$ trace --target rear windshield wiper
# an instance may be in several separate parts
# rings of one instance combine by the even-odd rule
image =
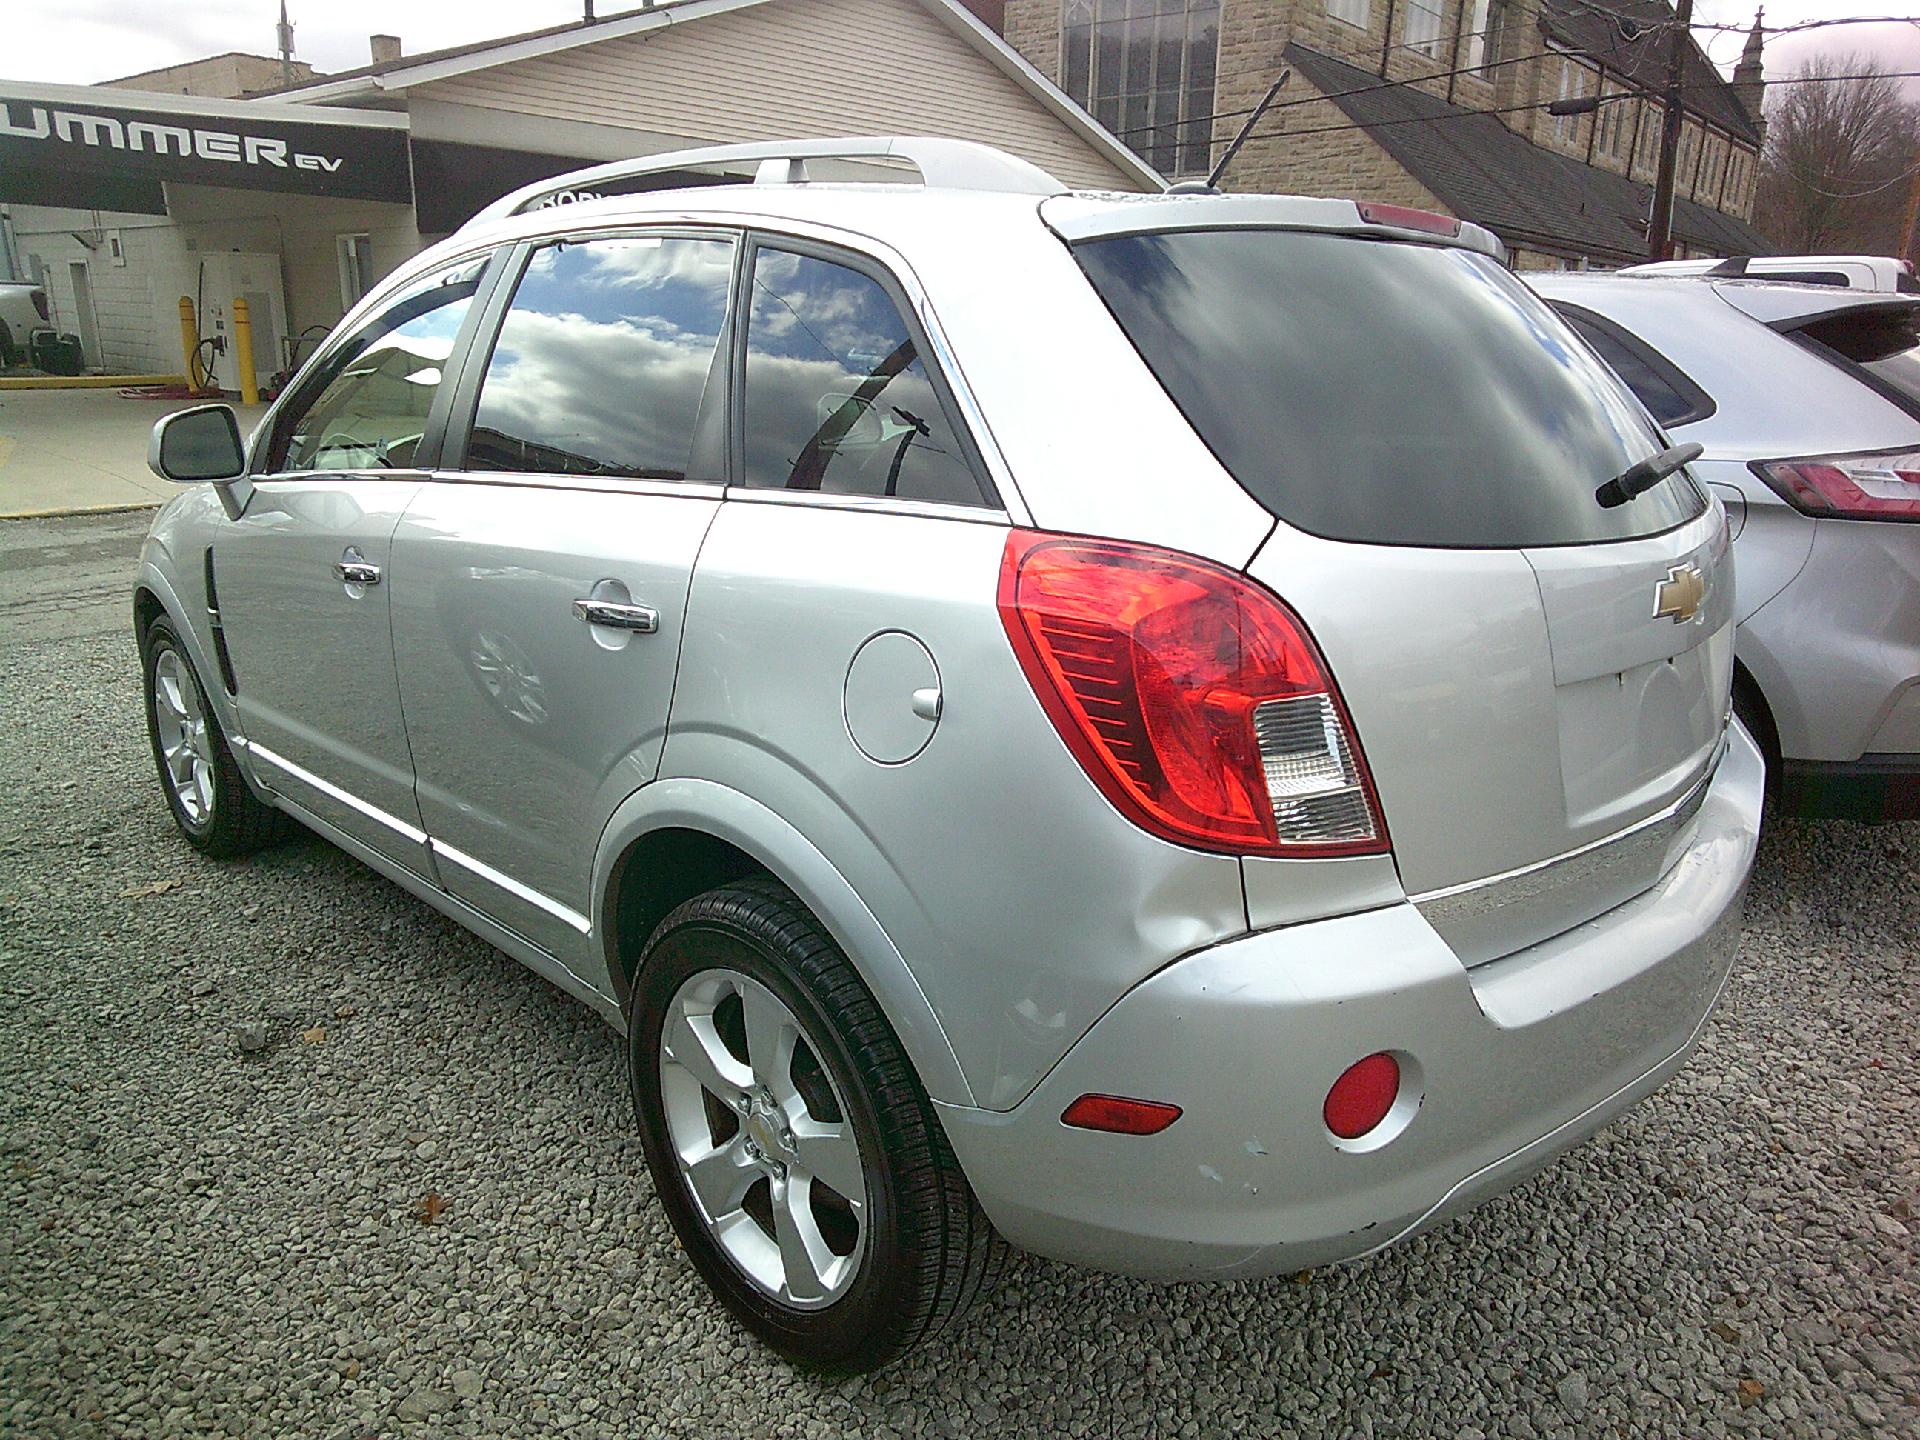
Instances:
[[[1595,498],[1602,508],[1614,508],[1626,503],[1698,458],[1704,453],[1704,446],[1697,442],[1688,442],[1667,449],[1637,463],[1619,475],[1605,482],[1596,489]]]

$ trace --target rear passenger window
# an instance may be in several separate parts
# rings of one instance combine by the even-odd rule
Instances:
[[[533,253],[502,324],[481,387],[466,460],[468,470],[686,480],[696,426],[727,310],[733,243],[723,239],[631,236],[545,244]]]
[[[744,384],[745,482],[749,486],[978,505],[984,503],[981,485],[951,426],[911,333],[885,288],[864,272],[819,258],[763,248],[755,253]]]
[[[1672,427],[1703,420],[1716,409],[1711,399],[1666,359],[1614,325],[1576,307],[1556,306],[1567,323],[1600,355],[1663,427]]]

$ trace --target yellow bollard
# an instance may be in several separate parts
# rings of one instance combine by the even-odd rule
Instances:
[[[184,356],[184,374],[189,388],[197,390],[202,387],[202,380],[197,374],[197,353],[199,340],[194,302],[191,297],[183,295],[179,301],[179,316]]]
[[[233,302],[236,362],[239,373],[240,398],[244,404],[253,405],[260,401],[254,366],[252,334],[249,303],[245,297],[236,297]]]

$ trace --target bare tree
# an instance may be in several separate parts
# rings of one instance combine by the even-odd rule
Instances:
[[[1903,99],[1899,82],[1878,62],[1860,53],[1829,52],[1804,60],[1786,80],[1770,85],[1766,107],[1767,139],[1754,213],[1755,224],[1775,243],[1793,254],[1843,250],[1894,254],[1899,247],[1909,180],[1920,159],[1920,109]]]

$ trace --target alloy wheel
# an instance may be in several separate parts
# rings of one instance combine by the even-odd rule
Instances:
[[[850,1113],[815,1044],[791,1008],[766,985],[738,971],[711,968],[691,976],[676,992],[665,1016],[658,1063],[663,1110],[680,1175],[716,1244],[756,1287],[780,1302],[800,1309],[821,1309],[845,1294],[859,1272],[865,1248],[869,1199],[865,1167]]]
[[[214,801],[214,746],[198,688],[177,649],[162,648],[154,663],[154,707],[165,778],[175,802],[190,822],[199,825],[211,814]]]

